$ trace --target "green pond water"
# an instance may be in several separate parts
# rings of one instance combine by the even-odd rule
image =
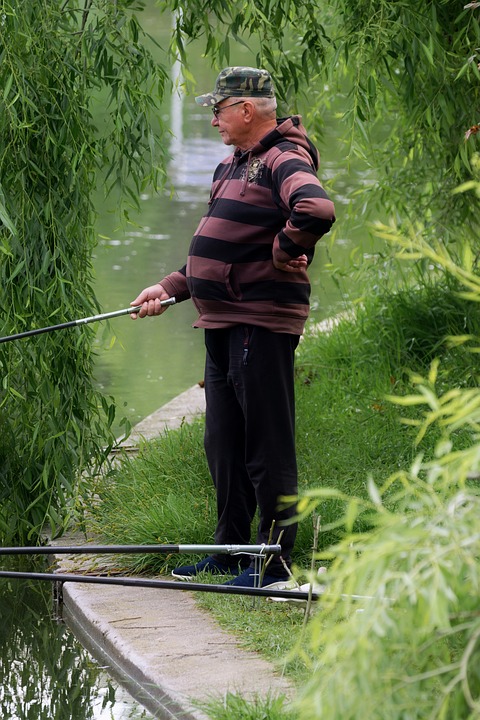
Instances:
[[[128,720],[148,719],[154,717],[133,700],[130,695],[109,676],[106,670],[97,664],[63,624],[56,619],[51,583],[20,580],[0,579],[0,717],[4,720]],[[2,569],[40,572],[45,569],[38,565],[8,562],[3,558]]]

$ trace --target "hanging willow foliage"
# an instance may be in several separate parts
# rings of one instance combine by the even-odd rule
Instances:
[[[429,221],[432,237],[454,242],[460,233],[478,233],[478,198],[472,194],[452,195],[454,188],[479,173],[474,167],[478,146],[480,86],[480,11],[477,3],[431,0],[419,3],[412,0],[325,0],[320,3],[315,0],[259,0],[247,3],[242,0],[171,0],[170,5],[178,10],[174,41],[183,60],[188,65],[188,44],[193,38],[203,43],[208,59],[216,69],[236,62],[234,42],[259,46],[255,63],[272,71],[283,111],[301,110],[310,131],[321,137],[326,116],[343,127],[345,164],[356,154],[378,183],[365,182],[364,206],[380,208],[397,216]],[[342,115],[332,118],[328,111],[333,98]]]
[[[109,187],[117,186],[135,201],[144,184],[159,185],[160,144],[164,130],[155,116],[167,82],[165,70],[154,63],[144,46],[142,33],[129,1],[96,0],[53,2],[46,0],[4,0],[0,4],[0,331],[3,336],[99,312],[92,286],[92,251],[95,245],[93,195],[98,169],[102,169]],[[88,327],[0,345],[0,536],[24,540],[37,535],[47,523],[57,532],[68,515],[81,469],[101,466],[114,440],[111,428],[115,413],[114,402],[98,393],[93,384],[93,331]],[[91,105],[100,100],[107,109],[104,127],[95,128]]]

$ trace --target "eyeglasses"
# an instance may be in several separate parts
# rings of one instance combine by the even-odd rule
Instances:
[[[236,105],[245,103],[243,102],[245,101],[239,101],[229,105],[221,107],[215,106],[212,109],[213,115],[217,118],[221,112]]]

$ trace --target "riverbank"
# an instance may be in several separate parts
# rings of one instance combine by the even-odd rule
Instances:
[[[255,653],[240,647],[236,639],[220,628],[208,612],[197,607],[193,593],[149,588],[136,588],[68,583],[63,584],[61,601],[62,617],[80,641],[103,666],[156,718],[188,720],[205,720],[201,705],[215,697],[223,698],[228,693],[238,693],[246,697],[260,696],[291,695],[294,687],[268,662]],[[143,420],[134,428],[125,447],[128,451],[192,419],[205,411],[204,389],[197,384]],[[57,572],[80,572],[86,570],[77,556],[56,556]],[[84,536],[67,539],[63,536],[56,544],[85,544],[89,541]]]

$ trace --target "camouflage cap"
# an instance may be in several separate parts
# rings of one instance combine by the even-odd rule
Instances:
[[[275,97],[275,94],[271,77],[267,70],[248,67],[238,66],[224,68],[218,75],[213,92],[202,95],[195,98],[196,103],[203,106],[213,106],[228,97]]]

